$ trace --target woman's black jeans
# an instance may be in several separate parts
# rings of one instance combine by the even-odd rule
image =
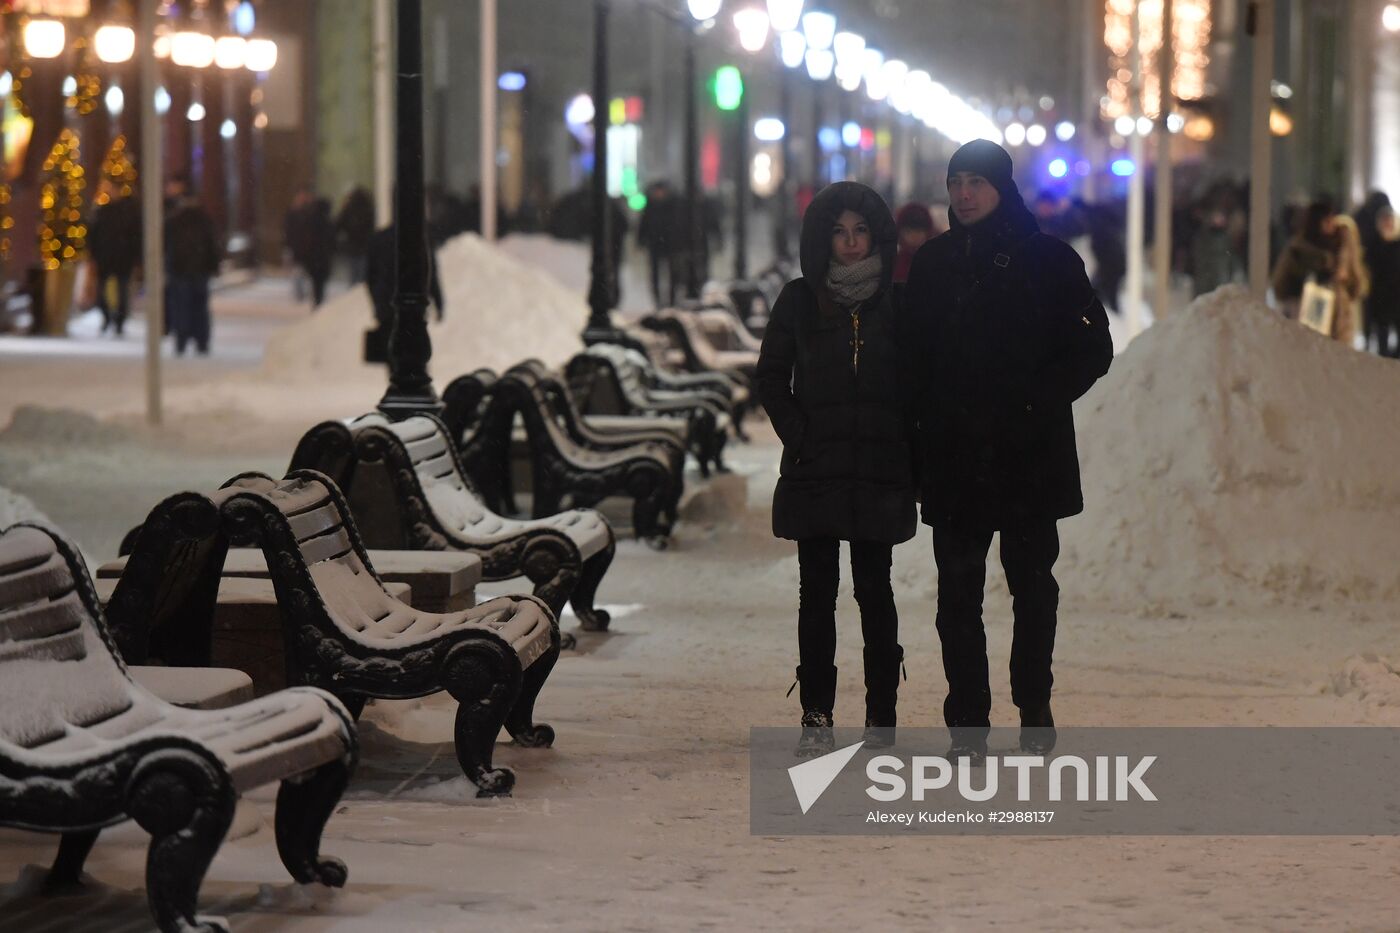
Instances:
[[[835,607],[839,582],[839,541],[833,538],[816,538],[798,541],[800,577],[798,624],[800,663],[807,670],[827,669],[834,665],[836,642]],[[890,581],[892,545],[872,542],[851,542],[850,548],[855,597],[860,609],[862,631],[866,647],[894,649],[898,639],[898,619]]]

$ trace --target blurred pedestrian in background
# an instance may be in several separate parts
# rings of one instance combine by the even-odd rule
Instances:
[[[117,336],[122,336],[129,309],[130,283],[133,273],[141,258],[143,241],[141,208],[133,196],[123,197],[110,179],[104,178],[99,185],[98,201],[89,230],[88,245],[93,264],[96,303],[103,315],[103,332],[113,328]]]
[[[1302,214],[1297,229],[1282,250],[1272,275],[1272,285],[1276,301],[1285,317],[1296,320],[1299,314],[1302,291],[1310,278],[1318,284],[1330,285],[1338,265],[1336,226],[1336,211],[1330,202],[1320,199],[1309,204]]]
[[[669,182],[659,181],[649,185],[646,193],[647,203],[640,217],[637,236],[639,245],[647,251],[649,262],[650,282],[656,308],[675,306],[678,287],[677,266],[673,259],[677,243],[683,240],[684,226],[677,200]],[[665,288],[661,287],[663,273],[665,278]]]
[[[893,282],[902,283],[907,281],[914,255],[923,244],[937,234],[934,218],[928,207],[920,203],[910,202],[901,207],[896,214],[895,219],[899,239],[897,255],[895,261]]]
[[[1336,300],[1331,337],[1348,347],[1352,347],[1361,328],[1362,302],[1370,290],[1370,276],[1363,259],[1363,249],[1359,231],[1354,218],[1339,214],[1336,218],[1337,269],[1334,279]]]
[[[284,225],[285,242],[294,262],[304,271],[311,283],[311,295],[313,310],[323,304],[327,280],[330,276],[335,240],[335,231],[329,202],[324,198],[318,197],[307,187],[302,187],[297,192],[285,218]]]
[[[197,198],[188,193],[186,179],[174,179],[167,187],[168,199],[171,208],[164,225],[165,258],[167,279],[166,301],[169,329],[174,336],[176,354],[181,355],[191,341],[200,355],[207,355],[210,349],[211,327],[209,300],[211,279],[217,274],[222,256],[222,247],[217,237],[213,219]]]
[[[350,285],[355,285],[365,280],[369,242],[374,233],[375,223],[375,210],[371,193],[365,187],[357,186],[348,193],[335,220],[335,227],[339,248],[348,261]]]
[[[1367,301],[1365,327],[1369,347],[1374,339],[1375,352],[1384,357],[1395,359],[1400,357],[1400,219],[1388,203],[1377,208],[1373,225],[1377,233],[1372,245],[1370,264],[1372,287]]]

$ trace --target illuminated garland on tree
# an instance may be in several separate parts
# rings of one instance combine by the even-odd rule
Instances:
[[[17,111],[26,119],[32,119],[33,115],[24,95],[25,82],[32,77],[32,70],[28,64],[22,64],[17,71],[12,73],[12,84],[10,97]]]
[[[75,92],[65,100],[66,106],[76,111],[79,116],[87,116],[96,110],[103,91],[101,77],[96,73],[93,56],[88,41],[82,37],[78,37],[73,44],[81,63],[75,77]]]
[[[14,226],[14,219],[10,212],[10,206],[12,198],[12,192],[11,187],[8,183],[0,184],[0,260],[8,260],[11,246],[10,232]]]
[[[103,177],[111,182],[117,189],[120,197],[132,196],[134,185],[138,177],[137,170],[127,151],[127,141],[125,135],[118,135],[112,144],[102,164]],[[112,198],[105,192],[100,192],[94,202],[95,206],[108,203]]]
[[[45,270],[56,270],[65,264],[76,260],[85,249],[87,230],[82,218],[83,191],[86,186],[79,147],[79,135],[65,128],[43,164],[44,177],[40,195],[42,214],[39,230],[39,242],[42,265]]]

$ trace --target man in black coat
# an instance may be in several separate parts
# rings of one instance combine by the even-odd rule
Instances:
[[[986,559],[994,532],[1001,532],[1001,558],[1013,600],[1012,697],[1021,714],[1023,747],[1044,753],[1054,742],[1050,709],[1051,669],[1059,589],[1051,570],[1060,550],[1056,521],[1081,512],[1083,504],[1071,406],[1110,367],[1112,348],[1105,311],[1086,276],[1082,261],[1068,245],[1039,231],[1014,182],[1010,156],[997,144],[977,139],[958,150],[949,165],[950,231],[926,244],[915,257],[907,287],[906,384],[918,421],[923,521],[932,526],[939,581],[937,621],[949,690],[943,709],[960,754],[984,755],[991,703],[982,610]]]
[[[95,267],[98,306],[103,314],[103,332],[113,326],[118,336],[122,336],[129,309],[130,282],[134,271],[140,261],[143,241],[140,204],[131,196],[121,196],[110,180],[104,178],[100,187],[100,203],[94,210],[88,238],[89,251]],[[115,289],[115,304],[108,292],[109,281]]]

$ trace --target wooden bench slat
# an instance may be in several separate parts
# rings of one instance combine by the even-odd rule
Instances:
[[[41,563],[33,564],[12,573],[0,580],[0,608],[56,597],[73,587],[72,577],[67,565],[58,553],[52,553],[49,558]]]
[[[288,517],[288,522],[299,543],[341,525],[342,518],[334,503],[328,499],[324,504],[312,510]]]
[[[290,518],[320,507],[329,499],[328,491],[322,483],[303,479],[283,480],[275,489],[262,493]]]
[[[70,590],[68,594],[56,600],[44,599],[0,610],[0,647],[10,643],[21,644],[30,640],[39,639],[80,628],[86,611],[75,590]]]
[[[26,528],[17,528],[0,538],[0,579],[42,563],[55,553],[55,549],[50,539],[44,534],[36,529]]]
[[[76,629],[38,638],[34,638],[21,642],[0,642],[0,662],[22,659],[49,661],[81,661],[86,655],[83,631]]]
[[[415,466],[427,461],[449,456],[446,440],[441,434],[435,432],[423,438],[405,442],[405,446]]]
[[[342,557],[354,552],[345,527],[340,526],[330,533],[311,538],[300,543],[300,549],[304,559],[310,565]]]

